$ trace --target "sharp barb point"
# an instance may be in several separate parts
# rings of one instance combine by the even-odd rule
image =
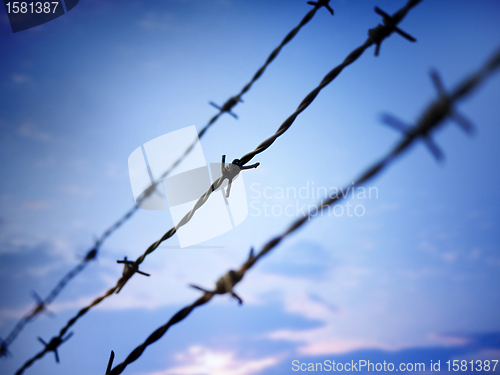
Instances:
[[[74,332],[70,332],[62,341],[63,342],[65,342],[71,338],[74,334]]]
[[[385,124],[393,128],[394,129],[406,134],[407,133],[409,129],[408,125],[404,123],[404,122],[389,114],[383,114],[381,117],[381,121]]]
[[[35,291],[32,291],[31,294],[32,298],[35,299],[38,304],[43,304],[43,300],[42,299]]]
[[[375,7],[375,12],[381,16],[385,19],[386,18],[391,18],[390,15],[385,12],[378,7]]]
[[[446,96],[446,91],[443,84],[438,72],[437,71],[433,69],[432,71],[431,69],[430,75],[434,85],[440,96]]]
[[[416,39],[414,37],[400,29],[401,28],[395,27],[394,30],[396,32],[403,37],[408,40],[412,42],[416,42]]]
[[[190,287],[206,293],[210,292],[209,291],[203,288],[193,284],[189,284]]]
[[[454,111],[451,116],[452,118],[466,133],[470,135],[474,134],[476,129],[474,125],[466,118],[458,112]]]
[[[444,155],[440,149],[434,142],[430,137],[426,136],[424,137],[424,141],[431,152],[437,161],[443,161],[444,159]]]
[[[113,363],[115,355],[114,351],[112,349],[111,352],[107,367],[106,372],[106,374],[110,372],[112,368]]]

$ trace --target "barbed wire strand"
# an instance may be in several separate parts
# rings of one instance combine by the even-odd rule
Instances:
[[[397,26],[411,9],[420,3],[423,0],[410,0],[405,6],[395,13],[392,17],[382,12],[384,24],[380,24],[376,27],[368,31],[369,36],[365,43],[350,53],[341,64],[336,67],[327,74],[316,88],[307,95],[297,108],[296,111],[287,118],[278,129],[275,134],[259,144],[255,150],[243,156],[240,160],[241,164],[244,165],[254,158],[256,155],[261,153],[271,146],[276,139],[289,129],[299,114],[303,112],[314,100],[321,90],[334,80],[342,71],[346,67],[350,65],[354,62],[370,47],[375,44],[377,46],[376,53],[379,49],[382,42],[384,40],[394,32],[400,33],[402,32]],[[376,12],[380,14],[381,10],[375,7]],[[411,37],[407,40],[413,41],[417,41]]]
[[[249,166],[245,166],[254,156],[264,151],[291,126],[300,113],[304,111],[314,100],[321,90],[334,80],[344,68],[358,59],[366,49],[375,44],[379,50],[381,42],[395,32],[401,33],[397,26],[411,9],[423,0],[409,0],[405,6],[395,13],[392,17],[383,13],[383,23],[368,31],[369,37],[365,43],[353,51],[342,63],[327,74],[317,87],[307,95],[293,114],[287,118],[274,135],[263,142],[253,151],[245,155],[240,159],[236,159],[226,167],[221,177],[214,181],[208,189],[198,200],[191,211],[184,216],[177,225],[169,230],[157,241],[148,247],[146,251],[136,259],[133,267],[125,268],[121,277],[116,284],[103,295],[97,298],[87,306],[83,308],[61,329],[58,337],[60,338],[75,324],[78,319],[84,315],[91,309],[116,292],[120,291],[126,283],[137,271],[139,266],[147,256],[157,249],[161,243],[174,235],[179,228],[188,223],[192,216],[210,197],[211,193],[220,189],[226,179],[231,180],[238,175],[242,169],[256,168],[259,163]],[[16,375],[22,374],[26,368],[34,362],[30,359],[17,371]],[[380,10],[375,8],[376,12],[380,14]]]
[[[133,215],[144,199],[150,196],[155,190],[160,181],[168,176],[185,158],[192,150],[209,129],[220,117],[223,113],[231,113],[232,109],[239,103],[242,102],[241,97],[248,92],[255,82],[262,76],[266,69],[275,59],[284,46],[288,44],[298,33],[314,16],[319,8],[324,6],[329,10],[331,9],[329,5],[330,0],[321,0],[317,3],[308,2],[308,4],[315,6],[304,17],[298,25],[287,34],[278,47],[273,50],[263,65],[258,70],[251,79],[241,90],[238,94],[228,99],[221,107],[215,106],[220,112],[213,116],[205,126],[198,132],[197,137],[179,158],[155,181],[147,188],[143,196],[139,198],[136,205],[132,208],[122,217],[121,221],[125,221]],[[118,227],[112,226],[101,238],[99,244],[112,233]],[[329,11],[333,14],[333,10]]]
[[[337,190],[336,194],[318,205],[301,218],[295,221],[285,232],[266,243],[260,252],[255,256],[252,248],[247,260],[237,271],[231,270],[217,281],[215,289],[210,291],[194,285],[196,289],[202,290],[204,294],[193,303],[177,312],[167,323],[156,330],[140,345],[133,350],[124,361],[112,369],[107,375],[120,375],[129,364],[137,360],[148,346],[159,340],[171,326],[183,320],[196,308],[209,302],[214,296],[229,293],[241,303],[241,298],[236,295],[233,289],[243,278],[245,273],[289,235],[296,231],[320,212],[342,200],[346,196]],[[439,91],[440,97],[429,106],[413,128],[408,129],[403,140],[396,145],[384,158],[367,169],[353,184],[353,188],[359,187],[379,174],[393,162],[416,141],[420,138],[427,139],[431,132],[441,125],[448,116],[456,120],[453,105],[457,101],[469,94],[495,70],[500,67],[500,48],[491,59],[476,73],[463,82],[448,96]]]
[[[57,296],[66,285],[86,267],[91,260],[95,259],[98,249],[94,248],[89,251],[84,259],[64,276],[44,300],[39,299],[35,292],[33,293],[37,300],[37,304],[32,311],[23,316],[14,327],[3,342],[2,347],[0,351],[0,355],[5,355],[7,349],[17,337],[24,327],[27,324],[44,311],[47,311],[47,307]]]
[[[344,62],[336,67],[327,74],[316,88],[307,95],[304,100],[300,103],[295,112],[291,115],[283,122],[274,135],[259,144],[255,150],[246,154],[240,159],[236,159],[230,164],[236,167],[226,175],[224,174],[212,184],[205,194],[201,196],[194,206],[192,210],[185,215],[177,225],[165,233],[159,240],[154,243],[136,260],[136,264],[140,265],[148,255],[158,248],[159,245],[167,239],[173,236],[179,228],[187,223],[198,209],[204,204],[213,191],[218,190],[225,179],[232,179],[231,174],[235,176],[239,173],[239,169],[246,168],[245,165],[258,154],[262,153],[274,143],[274,141],[288,130],[294,122],[298,115],[304,111],[314,100],[321,90],[333,81],[345,67],[351,64],[359,58],[365,50],[374,44],[380,45],[381,41],[389,36],[394,32],[397,25],[406,15],[408,11],[423,0],[410,0],[405,6],[393,15],[391,20],[384,19],[384,25],[379,25],[375,28],[369,30],[369,37],[366,42],[348,55]],[[249,167],[255,168],[258,163]]]
[[[130,209],[118,220],[102,233],[100,237],[96,239],[94,247],[89,252],[95,251],[116,231],[136,213],[143,201],[153,194],[161,180],[167,177],[185,158],[192,150],[207,131],[219,118],[223,114],[227,112],[235,116],[231,111],[241,100],[242,96],[249,91],[252,86],[263,74],[268,66],[273,62],[280,52],[314,16],[321,7],[327,8],[333,16],[333,12],[329,5],[330,0],[323,0],[316,3],[309,2],[307,3],[314,6],[303,18],[298,25],[289,32],[278,46],[271,53],[265,62],[257,71],[252,78],[241,90],[238,94],[228,99],[222,107],[214,106],[220,110],[198,133],[197,137],[185,151],[160,177],[157,181],[153,181],[142,196],[138,198],[136,204]],[[82,271],[88,263],[83,261],[67,274],[56,286],[45,300],[41,302],[35,307],[34,311],[41,306],[45,307],[53,301],[62,290],[76,275]],[[21,318],[0,346],[0,356],[7,354],[7,348],[17,337],[22,330],[34,317],[32,311]]]

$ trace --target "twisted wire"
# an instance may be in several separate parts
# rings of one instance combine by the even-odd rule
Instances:
[[[374,44],[380,44],[386,38],[395,32],[396,27],[404,18],[409,11],[423,0],[410,0],[407,4],[392,16],[392,24],[379,25],[375,28],[369,30],[369,36],[365,43],[350,53],[341,64],[330,71],[323,79],[318,86],[307,95],[299,105],[294,113],[293,113],[283,122],[274,135],[273,135],[258,145],[255,150],[247,154],[240,158],[242,165],[244,165],[254,158],[256,155],[261,153],[271,146],[275,140],[288,130],[300,113],[302,113],[314,100],[321,90],[333,81],[342,71],[346,67],[350,65],[358,59],[363,53],[367,49]]]
[[[97,249],[116,231],[135,214],[138,210],[142,202],[150,196],[155,191],[158,184],[172,172],[185,158],[192,150],[207,131],[219,118],[223,113],[228,112],[241,101],[241,97],[248,92],[254,83],[262,76],[266,69],[275,59],[284,46],[288,44],[298,33],[314,16],[319,8],[326,6],[329,10],[329,0],[314,4],[314,7],[303,18],[298,25],[289,32],[278,46],[273,50],[264,63],[257,71],[246,85],[241,90],[238,94],[230,98],[198,133],[198,136],[177,160],[162,174],[158,180],[153,182],[146,190],[144,195],[139,198],[134,206],[128,210],[125,214],[107,229],[97,238],[94,246],[90,251]],[[32,320],[33,316],[29,313],[21,318],[2,343],[0,349],[0,356],[7,354],[7,349],[27,324]],[[50,293],[48,297],[43,301],[43,305],[46,306],[51,303],[68,283],[73,278],[84,269],[87,263],[81,263],[66,275],[56,286]],[[67,276],[71,274],[71,278]]]
[[[266,69],[275,59],[284,46],[290,42],[298,33],[314,16],[319,8],[323,6],[327,6],[330,0],[326,0],[326,5],[320,2],[319,4],[313,4],[314,8],[309,11],[295,28],[290,31],[281,42],[279,46],[274,49],[268,57],[264,64],[260,67],[249,82],[241,89],[239,93],[229,98],[222,107],[219,108],[219,112],[211,118],[207,124],[199,131],[197,137],[181,156],[171,165],[169,169],[164,172],[157,181],[153,182],[147,190],[143,197],[137,202],[137,206],[154,192],[156,187],[162,179],[166,178],[185,158],[197,144],[198,140],[202,138],[210,127],[218,120],[221,115],[227,112],[228,113],[240,102],[243,95],[248,92],[254,83],[262,76]]]
[[[72,279],[85,269],[89,262],[95,258],[97,250],[93,248],[82,261],[65,275],[52,290],[49,294],[43,301],[39,301],[33,310],[22,317],[7,336],[3,342],[2,355],[6,354],[7,349],[17,337],[26,325],[46,309],[49,304],[53,301]]]
[[[314,218],[320,212],[347,197],[337,191],[337,193],[319,204],[302,217],[293,222],[285,232],[267,242],[257,255],[251,250],[248,258],[238,270],[231,270],[217,281],[215,289],[211,291],[196,287],[204,291],[203,295],[191,304],[178,311],[167,323],[156,330],[140,345],[129,354],[124,361],[113,368],[107,375],[117,375],[122,373],[128,365],[137,360],[147,348],[162,337],[172,325],[176,324],[183,320],[196,308],[207,303],[217,294],[223,294],[230,293],[241,302],[240,298],[234,294],[233,287],[242,280],[246,272],[256,263],[278,245],[281,241],[304,225],[308,221]],[[423,114],[414,127],[410,129],[405,138],[387,153],[385,157],[368,168],[354,183],[353,187],[358,187],[377,176],[416,141],[421,137],[425,137],[443,123],[447,116],[452,117],[452,104],[470,93],[493,72],[500,67],[500,48],[491,59],[476,73],[465,80],[444,100],[440,98],[431,104]]]
[[[409,0],[406,5],[395,13],[392,17],[391,23],[380,24],[373,29],[369,29],[369,37],[365,43],[350,53],[344,61],[325,76],[316,89],[309,93],[301,103],[297,109],[292,115],[288,117],[275,134],[263,142],[253,151],[245,155],[240,159],[235,159],[232,164],[244,169],[246,164],[256,155],[264,151],[271,146],[278,137],[288,130],[300,113],[301,113],[312,103],[321,90],[333,81],[345,67],[350,65],[360,57],[365,50],[374,44],[380,44],[383,40],[391,35],[395,30],[395,26],[401,22],[410,10],[423,0]],[[170,238],[175,234],[178,228],[188,223],[194,214],[208,199],[212,192],[220,188],[227,177],[223,175],[212,183],[208,190],[198,199],[192,210],[185,215],[178,224],[169,230],[158,240],[149,246],[143,254],[138,257],[134,263],[137,268],[144,261],[146,257],[157,249],[161,243]],[[85,314],[92,308],[117,291],[122,289],[126,282],[133,276],[134,272],[126,273],[117,281],[116,285],[111,288],[103,295],[97,298],[89,305],[83,308],[60,330],[59,337],[62,337],[77,320]],[[15,375],[23,373],[27,366],[23,366]],[[377,34],[377,39],[372,36]],[[373,30],[378,30],[375,34]]]
[[[206,192],[206,193],[201,196],[191,211],[187,213],[175,227],[170,230],[159,240],[150,246],[143,255],[140,256],[133,264],[135,271],[129,272],[125,272],[117,282],[115,286],[111,288],[103,295],[97,298],[90,304],[82,309],[71,319],[67,323],[60,331],[58,336],[54,337],[61,340],[71,326],[75,324],[77,320],[89,311],[93,307],[97,305],[105,299],[121,289],[137,270],[139,264],[141,264],[145,257],[150,253],[156,249],[163,240],[172,236],[177,230],[188,222],[194,214],[208,199],[213,192],[220,189],[225,179],[229,179],[227,173],[214,181]],[[43,357],[48,351],[44,350],[39,353],[34,357],[27,361],[16,373],[16,375],[22,374],[26,368],[30,367],[35,361]],[[242,169],[238,168],[236,175]]]
[[[332,82],[340,73],[345,67],[353,63],[369,47],[374,44],[373,38],[369,37],[366,42],[348,55],[344,62],[328,73],[320,83],[317,88],[310,92],[300,104],[295,112],[286,119],[278,129],[275,134],[257,146],[255,150],[246,154],[242,158],[234,160],[238,166],[243,167],[255,156],[261,153],[271,146],[277,138],[286,132],[291,126],[300,113],[302,113],[314,100],[322,89]],[[179,227],[186,224],[191,218],[199,207],[203,205],[213,191],[218,189],[226,178],[223,174],[219,179],[215,180],[211,187],[198,200],[192,210],[185,215],[178,225],[172,228],[163,235],[159,240],[154,243],[135,261],[138,266],[144,261],[145,257],[157,249],[160,244],[174,235]],[[423,0],[409,0],[407,4],[392,16],[394,25],[397,25],[405,17],[409,10]],[[392,32],[390,26],[379,25],[378,28],[384,28],[387,38]]]

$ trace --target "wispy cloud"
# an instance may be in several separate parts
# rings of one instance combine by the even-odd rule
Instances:
[[[80,185],[76,185],[71,184],[67,185],[61,186],[58,190],[62,192],[63,193],[74,196],[91,196],[95,194],[95,190]]]
[[[147,30],[156,31],[165,31],[173,29],[172,23],[173,17],[171,14],[167,14],[159,15],[156,13],[148,13],[138,21],[139,28],[140,27]]]
[[[187,353],[181,353],[176,356],[176,360],[181,363],[179,366],[162,371],[149,373],[143,375],[211,375],[215,374],[220,375],[248,375],[255,374],[263,370],[280,362],[280,356],[272,356],[254,359],[246,359],[238,358],[234,352],[218,350],[213,350],[200,346],[193,346],[188,349]]]
[[[271,333],[268,337],[275,340],[284,340],[302,344],[298,349],[298,353],[302,355],[311,355],[342,354],[357,350],[368,349],[375,349],[392,350],[394,348],[385,343],[377,341],[364,339],[344,339],[334,338],[334,328],[330,326],[307,330],[296,331],[294,330],[282,330]]]
[[[15,309],[7,308],[0,309],[0,326],[3,326],[8,320],[15,319],[19,319],[28,313],[33,307],[34,306],[23,306],[23,307]]]
[[[25,123],[21,124],[18,130],[18,133],[22,136],[33,139],[39,141],[46,142],[52,140],[53,137],[48,133],[42,130],[36,125],[31,122],[23,122]]]
[[[35,270],[30,267],[36,267],[40,266],[44,270],[49,262],[51,267],[56,267],[65,264],[75,264],[75,258],[74,245],[72,245],[66,240],[57,236],[49,236],[34,232],[29,232],[21,235],[6,235],[0,236],[0,255],[7,254],[14,254],[20,257],[25,257],[25,267],[23,267],[23,272],[28,272],[32,275],[41,273],[44,274],[41,270]],[[0,271],[5,270],[0,267]]]
[[[471,342],[471,339],[462,335],[454,334],[447,334],[431,332],[428,336],[430,339],[442,345],[447,346],[460,346],[468,344]]]
[[[449,251],[442,254],[442,258],[445,262],[449,263],[453,263],[458,257],[458,253],[457,252]]]
[[[23,74],[13,74],[11,77],[12,81],[17,84],[21,84],[26,83],[31,81],[31,77],[27,75]]]
[[[500,333],[496,331],[491,332],[471,333],[432,333],[428,336],[433,340],[439,342],[445,346],[466,346],[472,350],[476,351],[489,350],[500,350]]]

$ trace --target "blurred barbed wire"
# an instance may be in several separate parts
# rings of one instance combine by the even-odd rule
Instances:
[[[200,197],[191,210],[180,220],[178,224],[165,233],[161,238],[149,246],[143,254],[136,259],[133,263],[129,261],[125,262],[122,276],[117,283],[102,295],[80,310],[67,323],[54,338],[61,340],[70,328],[84,315],[91,309],[99,304],[105,299],[122,289],[129,279],[134,275],[147,256],[156,250],[162,242],[173,236],[179,228],[188,223],[194,214],[208,199],[213,192],[221,188],[225,180],[231,180],[239,174],[242,169],[256,168],[260,163],[245,166],[253,157],[269,148],[275,140],[287,131],[296,119],[314,100],[323,88],[330,84],[342,71],[346,67],[350,65],[360,57],[366,49],[376,44],[376,56],[382,42],[394,32],[401,34],[401,30],[397,26],[412,8],[419,4],[423,0],[409,0],[406,5],[391,16],[377,8],[374,10],[383,17],[383,23],[368,31],[368,38],[364,43],[349,54],[343,62],[328,73],[316,88],[309,93],[299,105],[293,114],[288,117],[281,125],[273,136],[259,144],[255,150],[244,155],[241,159],[237,159],[223,168],[222,176],[214,181],[205,193]],[[44,349],[26,362],[15,374],[20,375],[37,360],[43,357],[48,350]],[[326,1],[318,1],[314,7],[323,6]],[[223,155],[223,164],[226,159]],[[416,41],[412,37],[410,41]],[[228,192],[231,185],[228,185]]]
[[[461,117],[457,117],[454,107],[455,102],[469,94],[494,71],[500,67],[500,48],[489,61],[477,72],[459,84],[457,88],[449,94],[445,92],[442,84],[436,72],[431,72],[431,76],[440,96],[426,109],[413,127],[405,128],[403,141],[401,141],[379,161],[375,163],[357,178],[351,186],[355,188],[360,186],[377,176],[407,150],[418,140],[422,139],[426,142],[431,141],[431,132],[444,123],[447,118],[454,119],[469,134],[471,128],[463,122]],[[255,256],[253,247],[247,259],[238,270],[230,270],[217,281],[213,290],[208,290],[194,285],[190,286],[202,291],[203,295],[190,305],[180,310],[164,325],[155,330],[142,344],[138,346],[128,355],[124,361],[113,368],[107,375],[117,375],[122,373],[129,364],[137,360],[147,348],[162,337],[172,325],[176,324],[183,320],[196,308],[207,303],[216,295],[229,294],[241,304],[242,300],[234,291],[234,287],[242,280],[247,271],[279,244],[283,240],[325,209],[347,197],[336,190],[335,195],[331,195],[329,199],[321,202],[301,218],[293,222],[286,231],[267,242]],[[431,148],[432,153],[436,156],[435,151]]]
[[[8,335],[5,340],[0,340],[0,357],[8,354],[8,348],[27,324],[35,318],[40,312],[45,311],[47,306],[53,301],[72,279],[85,269],[89,261],[96,258],[98,250],[103,243],[137,212],[142,202],[151,196],[155,191],[159,183],[165,178],[181,163],[207,131],[220,117],[223,113],[228,113],[237,119],[237,116],[230,111],[241,101],[242,96],[250,90],[252,86],[263,74],[268,66],[273,62],[280,52],[314,16],[321,7],[327,8],[333,16],[333,12],[329,5],[330,0],[323,0],[316,3],[309,2],[307,3],[314,6],[303,18],[298,25],[289,32],[278,46],[273,50],[264,63],[257,71],[250,80],[240,91],[237,95],[231,97],[220,107],[212,102],[209,103],[219,110],[199,132],[197,137],[193,142],[177,160],[172,165],[169,169],[165,171],[157,181],[152,181],[151,185],[146,189],[143,195],[139,197],[135,205],[131,208],[120,218],[100,235],[95,241],[94,246],[89,250],[85,259],[61,279],[54,288],[44,300],[37,298],[37,304],[33,310],[22,317]]]
[[[81,262],[66,274],[58,283],[44,300],[41,299],[36,292],[32,292],[33,297],[37,303],[34,308],[20,319],[13,329],[3,341],[0,345],[0,357],[8,354],[8,348],[27,324],[34,319],[40,314],[44,312],[51,314],[47,307],[58,295],[65,286],[82,271],[83,271],[90,261],[95,259],[97,255],[97,248],[95,247],[89,251]]]

